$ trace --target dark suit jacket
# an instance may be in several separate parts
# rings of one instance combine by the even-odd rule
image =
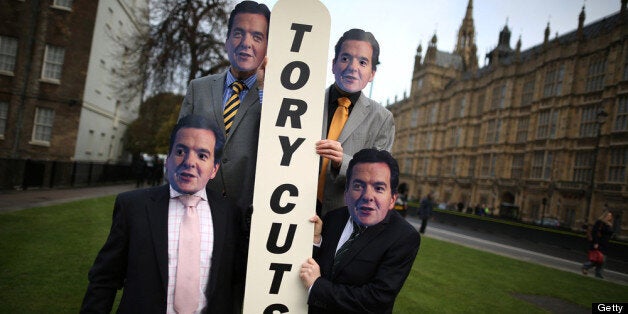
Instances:
[[[389,211],[384,220],[377,225],[369,227],[354,241],[338,266],[336,272],[332,274],[332,269],[335,252],[340,237],[349,217],[347,206],[330,212],[323,219],[322,243],[320,249],[315,249],[314,256],[320,267],[322,276],[316,280],[310,291],[308,300],[309,308],[309,313],[391,313],[395,299],[409,274],[420,245],[420,234],[394,210]]]
[[[249,91],[241,103],[225,143],[222,159],[221,166],[215,178],[208,183],[209,188],[221,193],[225,192],[227,196],[234,200],[239,207],[246,209],[252,204],[255,177],[261,108],[257,83]],[[215,122],[225,134],[223,115],[223,90],[227,72],[220,74],[212,75],[192,80],[189,85],[179,114],[179,118],[193,113],[206,116]]]
[[[365,148],[377,148],[381,150],[392,151],[395,132],[395,126],[393,116],[391,112],[376,101],[372,100],[361,93],[338,139],[342,146],[343,150],[343,155],[341,167],[338,171],[331,171],[331,166],[327,169],[324,191],[324,198],[322,201],[322,207],[321,216],[334,209],[345,206],[344,193],[348,165],[354,154]],[[329,105],[329,87],[325,96],[324,117],[328,117]],[[322,129],[321,138],[327,138],[328,123],[327,118],[324,118]]]
[[[122,298],[118,309],[118,313],[166,313],[168,274],[168,219],[169,185],[121,193],[116,198],[111,229],[107,240],[97,257],[88,275],[89,282],[80,313],[110,313],[118,289],[124,288]],[[233,307],[242,303],[243,283],[245,274],[246,246],[241,211],[234,209],[234,204],[215,193],[206,191],[212,214],[214,233],[214,243],[208,284],[205,294],[208,300],[208,307],[204,311],[212,313],[233,313]]]

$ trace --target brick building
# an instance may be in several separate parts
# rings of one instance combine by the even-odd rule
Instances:
[[[147,19],[148,0],[7,0],[0,2],[0,101],[0,158],[4,160],[82,161],[114,163],[129,160],[122,147],[123,136],[127,126],[137,117],[140,99],[123,103],[118,99],[112,88],[113,73],[121,61],[116,58],[121,47],[118,39],[125,34],[139,31]],[[19,177],[20,169],[13,169],[5,164],[1,167],[0,176],[9,177]]]
[[[585,25],[585,7],[574,20],[575,30],[550,39],[550,24],[546,29],[544,42],[522,52],[520,40],[511,48],[510,31],[506,25],[500,33],[497,47],[487,54],[488,65],[478,68],[473,19],[473,6],[470,0],[458,36],[456,47],[452,53],[438,50],[436,34],[431,40],[423,56],[422,45],[417,48],[410,95],[388,107],[395,116],[397,131],[393,153],[400,162],[401,183],[407,185],[409,197],[417,199],[434,190],[439,201],[456,208],[459,203],[465,209],[484,204],[493,214],[531,222],[547,217],[557,218],[562,225],[579,231],[584,222],[593,223],[604,208],[612,209],[616,218],[616,230],[625,238],[628,234],[628,183],[626,173],[628,158],[628,14],[625,0],[621,0],[619,12]]]

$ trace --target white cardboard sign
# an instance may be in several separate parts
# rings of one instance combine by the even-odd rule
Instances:
[[[244,304],[244,313],[307,313],[307,291],[300,282],[299,273],[301,265],[312,254],[313,224],[309,220],[315,213],[319,158],[315,151],[315,143],[321,136],[331,18],[325,6],[317,0],[280,0],[274,6],[271,14],[267,64],[264,82],[264,93],[261,117],[250,242]]]

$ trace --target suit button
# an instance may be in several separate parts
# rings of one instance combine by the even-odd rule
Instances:
[[[229,161],[228,158],[223,158],[222,161],[223,164],[229,163],[227,162]]]

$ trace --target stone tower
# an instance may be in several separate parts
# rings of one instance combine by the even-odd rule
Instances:
[[[459,30],[457,44],[454,52],[462,57],[464,71],[472,71],[477,70],[478,66],[477,51],[477,47],[475,43],[475,29],[472,15],[473,11],[473,1],[469,0],[467,7],[466,13]]]

